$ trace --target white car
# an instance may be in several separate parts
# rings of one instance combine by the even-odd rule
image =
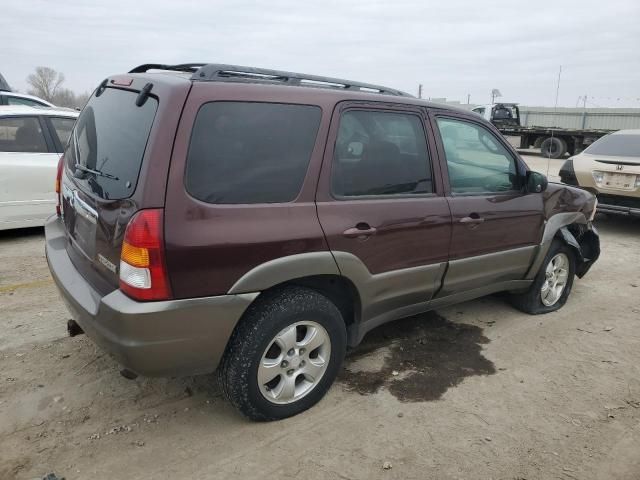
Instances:
[[[17,106],[19,105],[35,107],[56,108],[53,104],[41,98],[31,95],[8,91],[0,91],[0,106]]]
[[[55,182],[57,165],[71,132],[79,112],[64,109],[27,107],[23,106],[0,106],[0,230],[38,226],[42,226],[46,218],[55,212],[56,199]]]

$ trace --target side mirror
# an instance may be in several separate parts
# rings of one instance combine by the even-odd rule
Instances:
[[[546,190],[548,185],[548,181],[546,176],[540,173],[532,171],[528,171],[526,178],[526,188],[528,192],[533,193],[540,193]]]

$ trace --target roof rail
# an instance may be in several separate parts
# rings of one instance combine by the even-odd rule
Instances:
[[[261,82],[299,86],[322,87],[391,95],[413,97],[408,93],[382,86],[335,78],[259,68],[224,64],[187,64],[171,67],[187,67],[201,66],[193,74],[190,79],[202,81],[237,82]],[[139,68],[148,66],[141,66],[129,73],[136,73]]]
[[[186,64],[169,65],[165,64],[145,64],[135,67],[127,73],[144,73],[150,70],[163,70],[168,71],[191,72],[195,72],[201,67],[208,65],[205,63],[190,63]]]

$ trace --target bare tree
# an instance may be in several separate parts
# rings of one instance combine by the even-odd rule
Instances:
[[[34,74],[30,74],[27,78],[27,81],[32,88],[28,92],[53,103],[55,97],[65,79],[64,74],[49,67],[37,66]]]
[[[501,92],[497,88],[493,88],[491,92],[492,104],[495,103],[495,99],[502,96]]]

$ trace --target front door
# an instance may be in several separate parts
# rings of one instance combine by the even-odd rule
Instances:
[[[452,235],[449,267],[439,297],[471,290],[489,287],[498,283],[522,279],[529,267],[536,247],[540,242],[543,230],[543,206],[542,195],[538,193],[528,193],[523,189],[526,172],[526,167],[519,158],[507,145],[504,139],[481,123],[463,117],[447,116],[437,116],[435,123],[439,132],[440,147],[446,161],[447,196],[452,215]]]
[[[400,309],[428,302],[439,285],[447,261],[451,227],[449,208],[443,192],[441,178],[437,163],[432,161],[435,149],[432,137],[425,128],[425,117],[419,108],[380,108],[374,105],[344,104],[338,107],[332,122],[317,195],[317,204],[319,219],[341,273],[356,283],[363,298],[363,321],[385,318]]]

